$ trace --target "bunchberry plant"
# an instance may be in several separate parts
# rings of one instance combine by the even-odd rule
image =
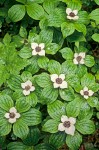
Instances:
[[[1,136],[4,136],[10,133],[11,131],[12,126],[13,128],[13,132],[16,136],[21,138],[25,138],[29,132],[29,130],[28,126],[39,124],[41,121],[41,115],[40,111],[34,108],[31,109],[30,105],[27,103],[22,99],[18,100],[15,105],[14,107],[14,102],[10,96],[3,94],[1,94],[0,99],[0,109],[1,117],[0,132]],[[34,121],[31,120],[36,120]],[[30,118],[32,119],[29,119]]]
[[[0,74],[0,149],[5,150],[62,150],[60,149],[79,150],[83,149],[90,150],[98,150],[99,132],[99,77],[99,7],[98,9],[99,0],[44,0],[1,0],[0,3]]]

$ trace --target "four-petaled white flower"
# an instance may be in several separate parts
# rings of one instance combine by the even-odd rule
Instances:
[[[64,82],[65,76],[64,74],[60,74],[59,76],[56,74],[52,74],[51,76],[50,74],[51,80],[53,83],[54,88],[59,88],[63,89],[68,87],[67,82],[65,80]]]
[[[73,60],[74,64],[84,64],[85,63],[84,60],[85,56],[85,52],[81,52],[79,53],[75,53],[74,55],[74,59]]]
[[[30,92],[35,90],[35,87],[33,86],[31,81],[29,80],[24,83],[21,83],[21,87],[23,88],[23,93],[25,96],[30,94]]]
[[[78,20],[79,16],[76,14],[78,14],[78,10],[72,10],[71,8],[67,8],[66,10],[67,16],[68,19],[73,20]]]
[[[45,44],[43,43],[37,44],[39,43],[31,43],[31,48],[33,49],[32,54],[32,55],[36,55],[45,56],[45,49],[44,51]]]
[[[88,87],[85,86],[83,90],[80,91],[80,94],[86,99],[87,99],[95,93],[91,90],[88,90]]]
[[[75,126],[74,125],[76,122],[76,118],[70,117],[71,118],[66,117],[68,116],[62,115],[61,120],[62,124],[61,122],[58,126],[58,130],[61,131],[65,131],[65,133],[66,133],[73,136],[75,131]]]
[[[15,107],[11,107],[13,108],[10,108],[9,112],[5,114],[5,118],[7,118],[9,123],[15,123],[16,121],[16,119],[20,118],[20,115],[17,111]]]

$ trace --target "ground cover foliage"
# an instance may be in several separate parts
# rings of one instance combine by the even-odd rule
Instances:
[[[99,44],[99,0],[20,0],[0,0],[0,148],[3,150],[65,150],[69,149],[72,150],[99,150],[99,99]]]

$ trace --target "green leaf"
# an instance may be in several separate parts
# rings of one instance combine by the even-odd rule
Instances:
[[[27,70],[28,71],[32,73],[33,74],[37,73],[39,70],[38,61],[38,57],[34,57],[30,59],[29,58],[30,65],[26,68]]]
[[[95,84],[95,78],[92,74],[88,74],[88,73],[84,75],[81,80],[81,84],[83,87],[87,86],[88,87]]]
[[[82,45],[78,42],[78,44],[79,46],[74,48],[76,54],[77,53],[83,52],[87,53],[88,49]]]
[[[61,49],[60,52],[61,53],[63,58],[67,60],[72,60],[73,59],[73,55],[74,55],[72,50],[69,48],[68,47]]]
[[[37,124],[41,123],[41,112],[38,110],[34,108],[33,108],[28,111],[22,114],[22,118],[21,118],[24,123],[25,121],[25,125],[26,124],[29,126],[37,125]]]
[[[80,81],[79,77],[75,74],[71,74],[73,75],[68,75],[66,79],[66,82],[67,80],[68,85],[72,86],[75,90],[77,92],[79,92],[81,89]]]
[[[53,41],[55,43],[60,44],[58,45],[62,46],[64,41],[62,33],[60,32],[61,31],[56,29],[58,28],[54,28]],[[61,48],[60,46],[59,50]]]
[[[88,24],[89,23],[89,19],[88,14],[86,11],[81,11],[78,13],[79,19],[78,18],[77,23],[84,24]],[[84,28],[85,28],[85,27],[84,26]]]
[[[11,75],[8,81],[7,80],[8,85],[11,89],[15,91],[21,89],[21,83],[23,82],[20,76],[18,75]]]
[[[88,104],[86,101],[84,101],[81,106],[79,115],[78,116],[79,121],[80,120],[85,119],[83,118],[90,119],[91,118],[93,114],[93,110],[92,109]]]
[[[99,8],[98,8],[94,10],[89,14],[90,19],[95,20],[98,25],[99,23]]]
[[[27,36],[27,33],[26,29],[22,26],[21,27],[19,33],[20,36],[24,38],[28,37]]]
[[[37,31],[35,27],[34,27],[29,31],[28,40],[30,43],[34,42],[41,43],[41,41],[39,41],[39,34],[38,36]]]
[[[51,119],[47,121],[43,126],[42,130],[46,132],[53,133],[59,132],[58,131],[58,126],[59,122],[55,120]]]
[[[82,32],[85,36],[86,34],[86,26],[84,24],[76,23],[74,25],[76,30],[79,32]]]
[[[27,137],[25,137],[27,138],[23,140],[23,143],[27,145],[32,146],[38,143],[38,142],[40,138],[40,132],[38,128],[36,127],[32,127],[29,129],[29,133]]]
[[[56,54],[59,49],[60,48],[58,44],[54,43],[51,43],[47,45],[46,48],[46,53],[48,54],[52,54],[52,55]]]
[[[92,91],[97,92],[99,89],[99,84],[98,83],[94,83],[89,86],[89,87]]]
[[[23,122],[21,118],[15,122],[13,126],[13,133],[18,137],[22,139],[26,138],[27,134],[28,136],[29,130],[29,129],[27,125],[25,125],[27,124]]]
[[[90,106],[93,107],[97,107],[99,104],[98,98],[96,97],[89,97],[87,101]]]
[[[48,26],[48,22],[46,17],[45,16],[39,21],[39,25],[40,29],[43,29],[41,30],[49,28]]]
[[[5,46],[1,48],[1,54],[0,52],[1,56],[0,56],[3,61],[3,64],[5,64],[5,68],[6,72],[9,72],[11,74],[15,74],[13,75],[18,74],[19,74],[20,70],[23,69],[24,69],[24,67],[28,65],[28,61],[24,59],[24,60],[18,56],[17,51],[15,48],[15,43],[13,42],[11,43],[8,44],[10,45],[5,45]]]
[[[73,10],[77,10],[75,9],[80,10],[81,8],[81,1],[79,0],[75,0],[71,1],[65,0],[67,4],[67,7],[72,9]]]
[[[27,82],[25,81],[30,80],[31,82],[32,78],[32,74],[30,72],[26,71],[24,71],[23,73],[22,71],[21,77],[24,82]]]
[[[16,54],[13,53],[11,57],[10,53],[10,51],[8,55],[9,59],[8,57],[9,61],[7,62],[7,64],[8,62],[7,67],[10,73],[15,75],[16,73],[16,75],[19,74],[20,70],[24,69],[24,67],[25,67],[30,63],[25,59],[23,59],[18,56],[16,52]]]
[[[99,120],[99,112],[97,112],[97,117]]]
[[[77,67],[77,72],[76,70],[78,77],[79,75],[80,80],[84,75],[85,74],[87,73],[87,69],[86,66],[82,65],[80,65]]]
[[[30,4],[26,6],[27,10],[27,14],[32,18],[36,20],[40,20],[43,16],[44,14],[44,10],[41,5],[40,5],[36,3],[31,3],[33,4]]]
[[[99,80],[99,71],[97,71],[96,75],[95,73],[96,80]],[[97,66],[98,68],[98,65]]]
[[[0,123],[1,127],[3,123],[5,123],[6,119],[7,120],[4,116],[6,112],[6,110],[0,108]]]
[[[11,107],[13,107],[14,104],[13,101],[10,96],[6,95],[0,95],[0,108],[1,108],[8,112]]]
[[[99,42],[99,34],[97,33],[96,33],[92,35],[92,39],[97,42]]]
[[[52,13],[52,12],[57,6],[59,2],[56,0],[46,0],[45,2],[44,0],[43,6],[45,10],[48,14]]]
[[[6,45],[8,45],[11,41],[11,37],[7,32],[3,39],[3,43]]]
[[[10,78],[9,77],[9,74],[7,70],[7,67],[5,65],[1,65],[0,63],[0,87],[4,82],[5,84],[6,79]]]
[[[21,47],[22,46],[24,41],[21,39],[23,38],[18,35],[14,35],[12,38],[13,42],[15,43],[16,47]]]
[[[81,102],[80,99],[74,99],[74,100],[70,102],[66,105],[66,110],[68,118],[69,117],[77,117],[79,115]]]
[[[60,95],[63,100],[70,101],[74,100],[74,98],[75,98],[73,89],[70,87],[70,88],[62,90],[60,89],[59,91]]]
[[[35,85],[36,90],[33,92],[34,94],[35,95],[37,96],[38,101],[36,102],[40,102],[41,98],[41,96],[42,88],[35,83],[36,87]],[[30,96],[31,95],[30,97],[32,98],[32,95],[31,96],[32,92],[31,92]],[[34,96],[34,100],[35,99],[37,98]],[[34,79],[35,81],[35,76]],[[38,107],[37,106],[37,108],[38,108]],[[32,99],[32,100],[33,100],[33,99]]]
[[[56,74],[60,75],[61,73],[61,67],[60,63],[54,60],[50,60],[48,66],[48,71],[52,74]]]
[[[20,73],[20,71],[26,67],[29,63],[28,60],[20,58],[21,57],[14,58],[17,60],[15,60],[15,64],[12,64],[11,69],[9,64],[9,66],[8,66],[10,69],[10,73],[12,74],[16,74],[16,75]],[[14,63],[14,62],[13,61],[13,63]]]
[[[48,68],[48,64],[49,60],[47,57],[41,57],[38,59],[38,63],[39,67],[46,70]]]
[[[8,144],[7,149],[8,150],[33,150],[28,148],[30,147],[25,145],[22,143],[22,142],[12,142]]]
[[[57,100],[57,101],[54,102],[48,105],[48,112],[50,116],[54,119],[58,121],[60,121],[61,117],[61,116],[66,114],[65,106],[62,102]]]
[[[9,134],[11,132],[11,128],[12,126],[9,122],[7,123],[3,123],[2,127],[1,125],[0,128],[0,136],[4,136]]]
[[[99,4],[99,0],[93,0],[95,1],[98,6]]]
[[[56,8],[55,10],[54,8],[54,12],[53,10],[48,17],[48,24],[49,26],[60,27],[63,22],[65,22],[66,18],[65,19],[66,13],[64,8]]]
[[[49,28],[44,28],[46,29],[42,29],[39,35],[39,37],[42,42],[47,44],[52,42],[53,38],[53,30]]]
[[[59,132],[57,133],[51,134],[51,136],[49,138],[49,143],[55,147],[57,149],[59,149],[62,145],[63,147],[64,142],[65,144],[66,134],[65,133]]]
[[[22,113],[28,111],[30,108],[29,102],[28,104],[24,99],[25,98],[21,98],[17,100],[16,103],[16,108],[18,112]]]
[[[41,144],[37,144],[39,145],[35,146],[35,150],[55,150],[57,149],[48,143],[43,143]]]
[[[32,93],[28,96],[26,96],[26,101],[31,107],[35,107],[38,101],[38,99],[35,93]]]
[[[69,43],[76,42],[74,43],[84,41],[85,43],[86,40],[84,35],[82,34],[84,33],[78,32],[75,30],[75,32],[71,35],[67,37],[67,41],[71,42]]]
[[[71,150],[75,150],[79,149],[80,145],[82,142],[82,136],[77,132],[73,134],[75,135],[74,136],[68,135],[67,135],[66,139],[66,143]]]
[[[85,135],[86,134],[92,134],[95,130],[95,126],[93,122],[93,121],[86,119],[81,120],[76,122],[76,127],[79,132]]]
[[[21,58],[28,58],[32,57],[32,52],[31,48],[30,48],[26,46],[25,46],[18,52],[20,53],[18,53]]]
[[[46,87],[50,85],[51,85],[51,80],[49,74],[45,73],[43,73],[39,74],[36,78],[36,81],[39,86],[42,87]]]
[[[29,2],[32,3],[30,2],[42,3],[45,1],[43,0],[27,0],[27,2]]]
[[[62,73],[66,74],[67,75],[71,75],[76,73],[77,66],[70,61],[66,61],[62,63]]]
[[[82,89],[82,85],[81,87],[80,83],[78,83],[76,84],[76,79],[74,84],[76,85],[70,85],[73,87],[74,87],[75,90],[78,94]]]
[[[14,92],[12,96],[13,100],[18,101],[16,100],[20,100],[19,99],[24,97],[22,90],[18,90]]]
[[[47,103],[51,103],[55,101],[57,99],[58,95],[58,89],[55,89],[51,87],[53,86],[49,86],[45,87],[42,91],[42,93],[41,93],[44,98],[45,98]]]
[[[70,35],[75,31],[75,28],[73,23],[69,23],[65,22],[63,24],[62,22],[61,29],[62,33],[64,38],[65,38]]]
[[[12,20],[10,21],[16,22],[20,21],[25,15],[25,7],[26,6],[17,4],[15,5],[14,5],[10,8],[8,12],[8,17]]]
[[[94,57],[93,57],[89,55],[88,54],[85,58],[85,64],[87,67],[91,67],[95,64]]]

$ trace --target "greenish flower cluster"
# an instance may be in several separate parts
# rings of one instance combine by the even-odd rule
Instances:
[[[0,14],[0,31],[2,34],[0,40],[0,149],[5,150],[59,150],[65,143],[70,150],[78,150],[83,143],[83,139],[90,134],[94,134],[97,128],[97,121],[99,118],[99,53],[99,30],[99,7],[98,9],[99,1],[97,0],[88,1],[80,0],[7,0],[1,0],[0,3],[1,7]]]

